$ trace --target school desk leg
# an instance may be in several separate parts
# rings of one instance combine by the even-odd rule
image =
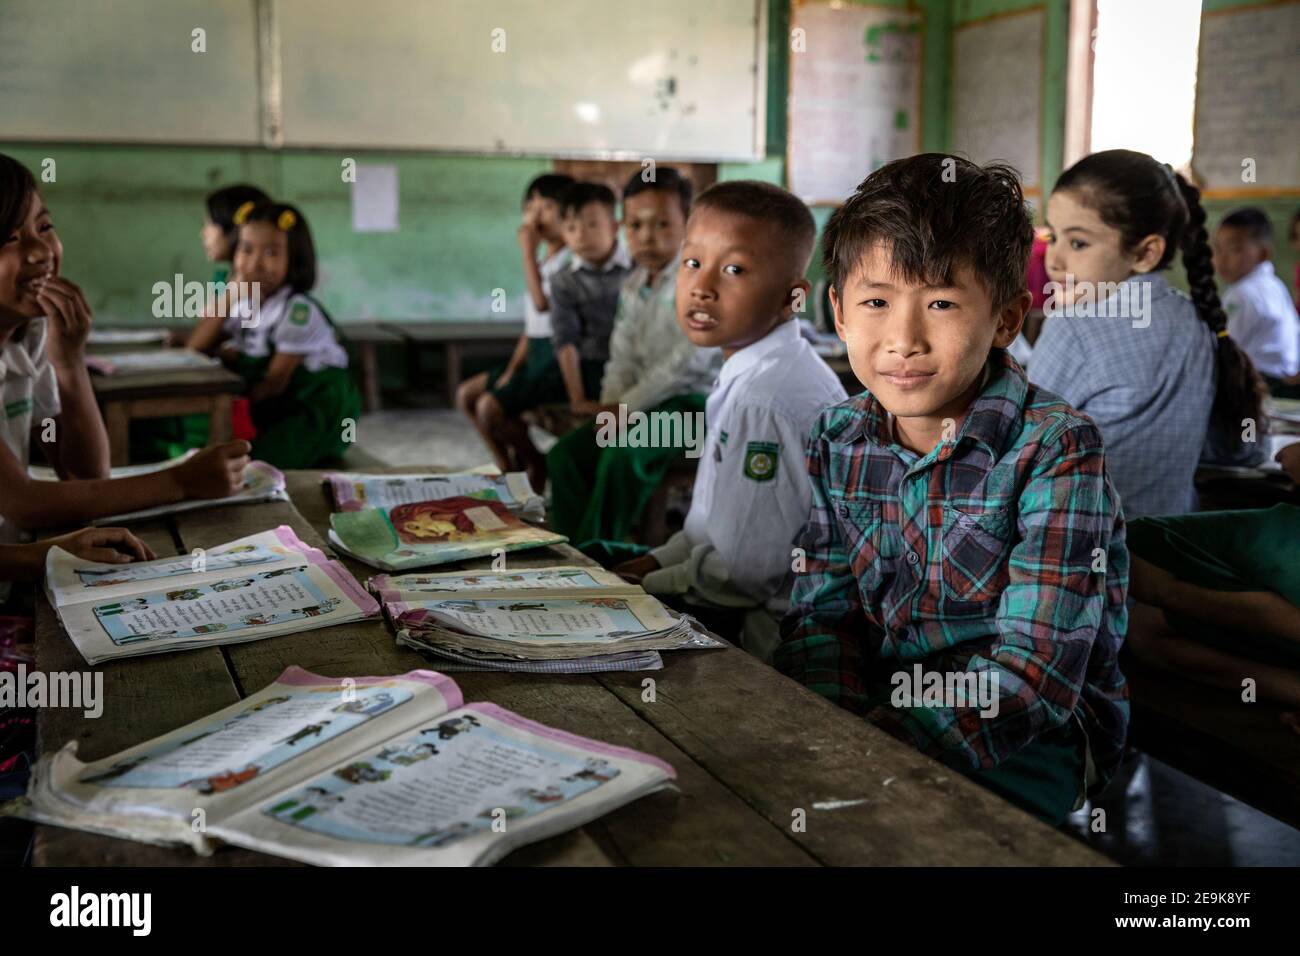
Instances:
[[[230,440],[232,431],[232,411],[233,397],[227,394],[215,396],[210,414],[209,436],[208,441],[209,446],[221,444]]]
[[[461,368],[462,350],[461,343],[449,340],[445,345],[444,353],[446,369],[446,395],[448,407],[454,409],[456,405],[456,392],[461,380]]]
[[[373,412],[379,410],[381,402],[377,356],[377,344],[372,342],[364,342],[359,344],[359,354],[361,369],[364,406],[366,412]]]
[[[131,416],[129,404],[125,402],[106,402],[103,409],[105,426],[110,448],[110,467],[128,466],[130,453],[129,442]]]

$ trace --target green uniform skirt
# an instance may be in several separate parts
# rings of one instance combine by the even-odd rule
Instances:
[[[507,415],[513,418],[524,412],[544,405],[567,403],[569,399],[561,370],[555,358],[552,340],[547,337],[529,337],[525,361],[505,385],[496,384],[507,366],[503,365],[489,371],[488,389],[496,398]],[[580,371],[587,397],[593,399],[599,396],[604,365],[601,361],[581,360]]]
[[[547,470],[552,482],[551,528],[575,542],[620,541],[627,536],[672,464],[684,458],[686,449],[679,447],[600,447],[597,443],[597,427],[594,421],[575,429],[560,439],[547,455]],[[665,412],[687,415],[704,412],[706,396],[693,394],[674,397],[652,409],[650,413]]]
[[[1279,504],[1267,509],[1219,511],[1135,519],[1127,527],[1126,539],[1131,552],[1185,582],[1216,591],[1271,591],[1300,608],[1300,506]],[[1195,607],[1185,612],[1167,610],[1165,617],[1178,632],[1237,655],[1290,667],[1300,667],[1300,644],[1247,629],[1231,632],[1198,619]]]
[[[277,396],[252,404],[252,418],[258,434],[252,445],[252,457],[284,469],[305,469],[342,456],[349,446],[344,434],[345,420],[350,419],[354,427],[361,414],[361,398],[346,368],[326,368],[313,373],[300,364],[295,370],[285,391]],[[250,388],[262,380],[270,360],[243,358],[234,367],[243,376]]]

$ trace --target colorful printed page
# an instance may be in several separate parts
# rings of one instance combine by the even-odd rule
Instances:
[[[192,555],[160,558],[152,561],[112,564],[94,562],[79,558],[58,547],[51,548],[46,558],[46,588],[51,604],[57,608],[87,601],[101,602],[121,597],[130,597],[158,586],[155,582],[164,582],[169,587],[185,587],[226,581],[233,572],[278,570],[286,567],[328,563],[326,554],[301,541],[289,526],[283,526],[236,540],[205,551],[197,549]]]
[[[466,472],[448,474],[391,475],[340,473],[325,475],[324,480],[329,486],[337,510],[347,512],[370,508],[389,509],[402,505],[455,497],[488,498],[501,501],[509,510],[539,520],[544,516],[543,500],[532,489],[525,473],[489,474]]]
[[[460,496],[398,505],[390,509],[369,508],[355,512],[339,512],[331,515],[330,542],[364,563],[385,570],[402,570],[492,555],[496,551],[514,551],[562,543],[566,537],[525,524],[496,498]]]
[[[245,567],[218,580],[198,583],[143,582],[138,592],[110,599],[84,601],[57,609],[62,625],[87,662],[93,664],[109,659],[254,640],[359,620],[378,615],[379,605],[338,562],[328,561],[266,570]]]
[[[559,731],[487,703],[476,703],[454,710],[371,748],[213,826],[212,834],[230,843],[318,865],[448,866],[490,864],[516,847],[577,827],[676,779],[673,767],[655,757]]]
[[[249,504],[275,500],[288,501],[284,474],[268,463],[252,460],[245,470],[243,488],[235,494],[224,498],[200,499],[190,499],[174,503],[96,519],[92,523],[99,526],[117,524],[159,516],[225,505]],[[160,470],[167,465],[161,465],[155,470]]]
[[[485,597],[525,591],[564,597],[610,596],[619,595],[634,596],[646,593],[640,586],[628,583],[612,572],[599,567],[556,566],[497,572],[485,571],[439,573],[435,574],[377,575],[367,580],[367,587],[385,603],[434,599],[441,595],[454,595],[458,597]]]
[[[326,771],[331,766],[463,705],[462,693],[453,680],[436,672],[419,670],[391,677],[329,678],[294,666],[263,690],[214,714],[90,765],[76,760],[76,742],[68,744],[37,771],[43,785],[32,792],[32,810],[38,819],[77,827],[88,821],[128,836],[143,823],[171,824],[170,839],[204,846],[190,828],[200,811],[206,826]]]

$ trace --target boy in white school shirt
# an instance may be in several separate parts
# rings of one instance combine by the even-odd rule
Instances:
[[[697,347],[722,349],[724,364],[706,406],[707,435],[685,527],[662,546],[613,570],[709,624],[725,609],[744,613],[742,645],[766,661],[779,641],[778,624],[787,604],[793,573],[795,541],[809,515],[811,492],[805,465],[805,444],[819,411],[848,397],[839,380],[801,336],[793,315],[810,290],[804,275],[815,243],[815,224],[804,203],[783,189],[753,180],[717,184],[699,196],[688,222],[676,292],[677,317],[684,332]]]
[[[1248,354],[1271,388],[1300,373],[1300,320],[1285,283],[1276,276],[1272,262],[1272,226],[1266,214],[1257,208],[1243,208],[1230,213],[1220,223],[1214,241],[1214,264],[1217,272],[1230,286],[1221,299],[1228,316],[1227,331],[1240,348]]]

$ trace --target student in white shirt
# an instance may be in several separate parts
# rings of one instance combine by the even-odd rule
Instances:
[[[725,361],[706,409],[708,431],[685,528],[663,546],[614,568],[619,574],[711,624],[720,609],[744,611],[743,647],[766,660],[779,641],[778,624],[787,602],[796,561],[795,541],[808,517],[812,493],[805,467],[805,445],[819,411],[848,397],[839,380],[801,336],[792,311],[810,287],[804,276],[815,242],[815,224],[804,203],[778,187],[752,180],[716,184],[700,196],[688,222],[676,292],[678,321],[687,335],[699,348],[720,347]]]
[[[339,333],[317,302],[308,295],[316,280],[316,256],[309,226],[299,209],[285,204],[266,202],[242,206],[234,217],[239,229],[233,261],[233,273],[222,307],[211,309],[191,335],[188,347],[211,354],[219,351],[223,361],[245,378],[256,436],[252,445],[254,457],[282,468],[311,468],[345,453],[361,409],[360,396],[348,372],[348,358]]]
[[[240,487],[248,450],[247,442],[237,441],[205,450],[178,467],[130,478],[110,479],[108,441],[85,366],[85,345],[92,322],[92,312],[81,289],[62,275],[63,249],[50,214],[29,170],[11,158],[0,154],[0,543],[15,542],[21,531],[76,526],[97,518],[197,497],[224,497]],[[58,483],[33,480],[28,473],[31,446],[37,442],[61,479]]]
[[[1214,266],[1220,277],[1231,284],[1223,296],[1223,304],[1228,316],[1227,330],[1232,339],[1247,353],[1271,387],[1300,373],[1300,320],[1285,283],[1276,276],[1271,259],[1273,249],[1271,224],[1266,214],[1257,208],[1243,208],[1230,213],[1220,223],[1214,241]]]
[[[565,434],[547,454],[547,471],[552,484],[551,528],[581,545],[596,540],[620,542],[635,523],[671,465],[692,451],[683,444],[620,442],[603,447],[601,421],[624,421],[638,413],[659,417],[700,415],[722,361],[719,349],[698,349],[680,328],[676,317],[675,292],[680,249],[690,205],[691,183],[671,167],[658,167],[654,179],[646,180],[638,170],[623,190],[623,229],[635,267],[621,288],[598,400],[590,400],[579,410],[597,418]],[[681,439],[703,437],[679,432]]]

